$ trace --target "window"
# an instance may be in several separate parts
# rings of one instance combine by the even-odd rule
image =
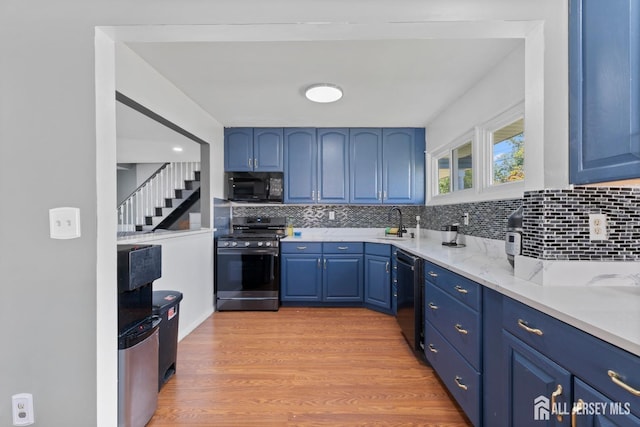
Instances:
[[[525,185],[525,149],[524,102],[503,112],[489,121],[478,124],[471,130],[433,152],[427,154],[430,164],[430,171],[427,200],[431,203],[438,204],[503,197],[520,197]]]
[[[470,135],[466,135],[458,141],[458,144],[452,144],[454,148],[446,151],[439,156],[436,161],[437,177],[437,187],[434,193],[437,195],[441,195],[462,190],[473,188],[473,143]],[[460,146],[460,141],[464,141]]]
[[[520,181],[524,179],[524,119],[521,118],[491,133],[492,149],[492,184],[500,184],[509,182]]]

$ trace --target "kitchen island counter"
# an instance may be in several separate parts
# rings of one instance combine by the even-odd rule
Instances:
[[[450,270],[505,295],[634,354],[640,356],[640,285],[611,286],[607,275],[597,276],[586,285],[567,284],[567,286],[542,285],[515,277],[513,269],[506,259],[503,241],[463,237],[466,247],[453,248],[442,245],[439,232],[423,230],[420,238],[403,238],[385,237],[382,229],[328,228],[324,229],[300,229],[301,237],[285,237],[282,242],[334,242],[345,241],[383,243],[390,244]],[[638,280],[640,280],[640,263],[634,262],[638,267]],[[576,261],[576,269],[586,262]]]

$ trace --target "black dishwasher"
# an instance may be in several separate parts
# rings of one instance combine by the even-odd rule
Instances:
[[[407,342],[412,350],[420,360],[425,361],[424,346],[424,292],[423,263],[422,259],[400,250],[398,250],[396,255],[397,265],[397,308],[396,319]]]

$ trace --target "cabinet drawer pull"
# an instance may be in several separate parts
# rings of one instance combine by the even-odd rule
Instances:
[[[433,353],[438,353],[438,351],[434,346],[433,344],[429,344],[428,347],[429,351],[431,351]]]
[[[438,274],[432,271],[429,271],[427,274],[432,277],[438,277]]]
[[[347,246],[340,246],[336,248],[339,250],[347,250],[350,248]]]
[[[582,399],[578,399],[577,403],[574,406],[572,410],[571,421],[571,427],[576,427],[577,425],[577,412],[582,412],[585,406],[585,403]]]
[[[459,285],[457,285],[454,287],[459,293],[463,294],[467,294],[468,292],[468,290]]]
[[[619,374],[614,371],[610,370],[607,371],[608,375],[615,384],[622,388],[630,393],[635,396],[640,396],[640,390],[638,390],[630,386],[622,381]]]
[[[468,391],[468,386],[464,384],[461,382],[462,378],[458,376],[456,376],[455,379],[456,385],[460,388],[466,391],[467,389]]]
[[[385,271],[386,273],[390,273],[389,266],[390,268],[390,263],[387,261],[385,265]]]
[[[324,264],[324,270],[328,269],[327,268],[327,261],[325,257],[323,264]]]
[[[455,327],[456,330],[460,333],[465,335],[468,334],[468,330],[467,330],[461,327],[463,326],[459,324],[456,324]]]
[[[296,249],[299,250],[305,250],[308,248],[305,246],[297,246]]]
[[[556,389],[551,395],[551,408],[556,408],[556,398],[561,395],[563,390],[562,385],[558,384]],[[562,422],[562,415],[557,413],[556,417],[558,421],[558,422]]]
[[[428,305],[430,309],[435,310],[439,309],[439,307],[433,303],[431,302],[429,302]]]
[[[527,323],[523,320],[522,319],[518,319],[518,326],[528,332],[536,335],[541,336],[543,335],[543,331],[539,329],[529,327]]]

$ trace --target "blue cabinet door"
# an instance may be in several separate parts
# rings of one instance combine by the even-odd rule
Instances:
[[[640,9],[637,0],[571,0],[570,5],[570,78],[570,183],[582,184],[640,177],[640,78]]]
[[[613,401],[578,378],[574,378],[574,403],[576,410],[575,419],[575,423],[571,423],[572,427],[636,427],[640,426],[640,419],[630,413],[630,409],[632,405],[630,402],[617,402]],[[594,407],[594,403],[600,405]]]
[[[424,202],[424,150],[425,144],[423,130],[410,128],[385,128],[382,133],[383,149],[382,153],[383,159],[383,204],[415,204]]]
[[[348,178],[349,162],[349,130],[345,128],[332,129],[330,128],[322,128],[317,130],[318,152],[318,196],[317,201],[323,203],[347,203],[349,200],[349,182]]]
[[[510,412],[508,425],[521,427],[552,426],[570,425],[570,415],[560,415],[554,414],[554,408],[559,412],[570,412],[572,407],[571,384],[571,374],[566,370],[551,360],[504,330],[503,335],[503,347],[504,351],[503,366],[507,370],[508,398],[506,405]]]
[[[349,175],[350,195],[349,202],[356,204],[379,204],[382,200],[382,130],[378,128],[359,128],[350,130],[350,170]]]
[[[391,294],[391,273],[390,258],[384,256],[367,254],[365,257],[365,289],[364,300],[366,305],[370,308],[382,311],[387,313],[391,312],[392,307]]]
[[[226,128],[224,140],[224,163],[225,171],[253,171],[253,128]]]
[[[284,199],[285,203],[314,203],[316,199],[317,177],[317,153],[316,128],[284,128],[284,155],[285,171],[284,175],[285,179],[284,187],[285,195]]]
[[[362,303],[363,299],[363,255],[325,255],[323,263],[323,300],[329,302],[347,302]]]
[[[253,138],[253,161],[254,171],[273,172],[279,172],[283,171],[283,128],[255,128]]]
[[[322,285],[321,254],[283,254],[281,261],[281,300],[284,302],[292,301],[305,302],[319,302],[322,298]]]

